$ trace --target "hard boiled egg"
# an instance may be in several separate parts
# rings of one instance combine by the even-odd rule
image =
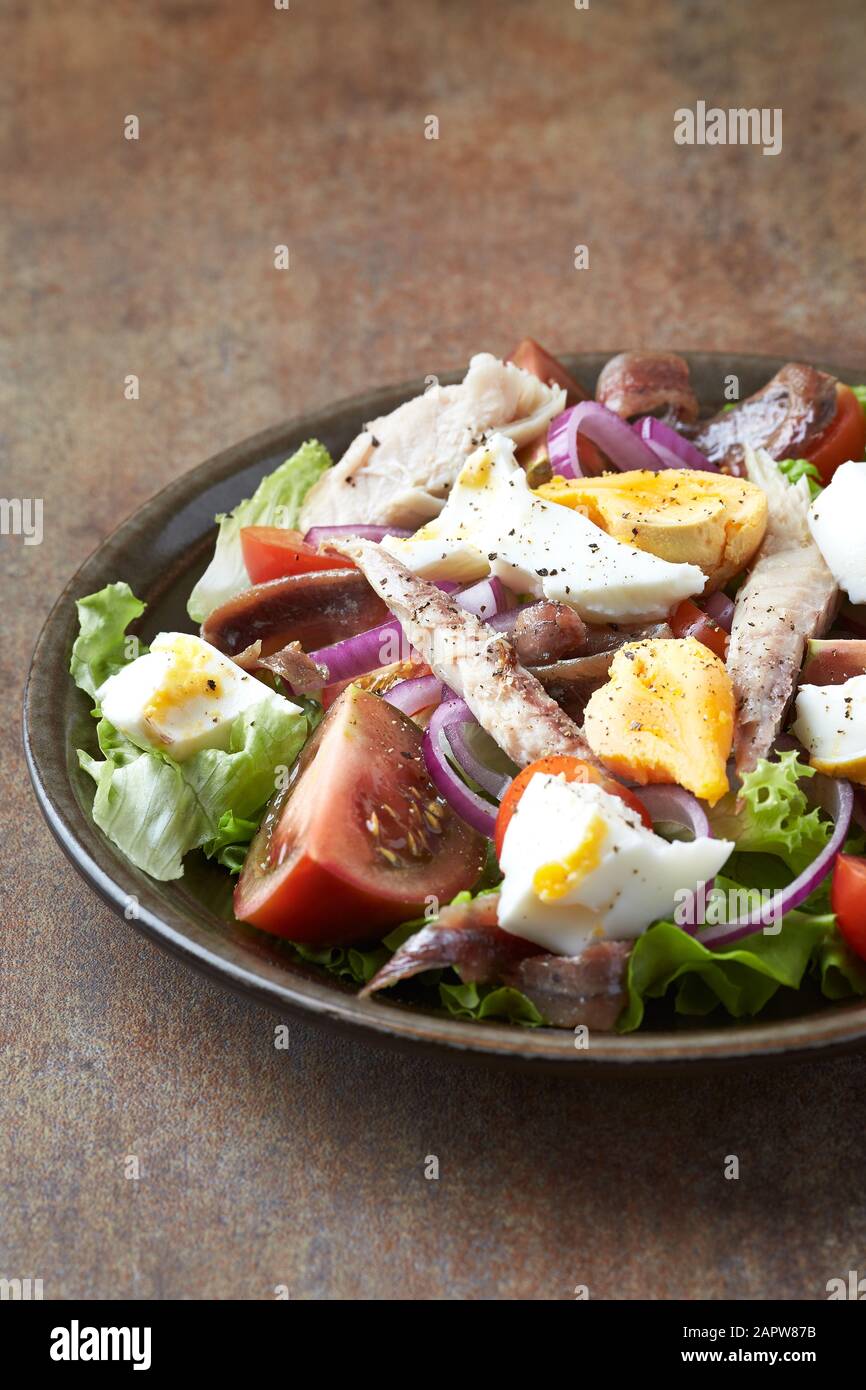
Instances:
[[[205,748],[227,748],[232,724],[239,714],[264,701],[279,700],[293,709],[291,703],[243,670],[213,646],[192,634],[164,633],[157,636],[149,652],[137,658],[105,682],[97,693],[104,718],[140,748],[160,750],[178,762]]]
[[[535,496],[515,459],[513,441],[497,433],[467,460],[440,515],[410,538],[387,537],[381,544],[416,574],[432,579],[468,582],[492,573],[513,591],[564,602],[589,621],[635,621],[661,619],[680,600],[703,591],[706,578],[697,565],[669,562],[615,539],[578,512]]]
[[[801,685],[796,702],[796,718],[791,730],[808,751],[810,764],[819,771],[831,775],[841,776],[859,783],[866,783],[866,675],[857,675],[840,684],[824,686]]]
[[[669,842],[645,827],[637,814],[620,799],[596,785],[567,781],[563,775],[537,773],[528,783],[506,832],[499,862],[505,878],[500,889],[499,925],[506,930],[565,957],[578,954],[593,938],[633,939],[655,920],[673,915],[679,892],[692,891],[718,874],[733,848],[733,842],[703,837],[690,841]]]
[[[837,468],[829,484],[810,506],[808,516],[811,533],[829,569],[840,586],[855,604],[866,603],[866,546],[863,539],[863,517],[866,512],[866,462],[848,461]]]

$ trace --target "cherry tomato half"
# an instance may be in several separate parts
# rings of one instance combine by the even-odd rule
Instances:
[[[866,858],[839,853],[834,869],[831,893],[831,905],[836,916],[839,930],[851,950],[866,961]]]
[[[532,777],[537,773],[556,775],[564,774],[567,780],[597,785],[610,794],[617,796],[628,806],[639,815],[647,828],[652,829],[652,821],[646,808],[637,796],[611,776],[604,773],[583,760],[569,755],[550,755],[531,763],[514,778],[502,800],[497,818],[494,837],[496,853],[500,857],[506,832],[520,799]]]
[[[341,555],[322,553],[305,543],[300,532],[277,527],[255,526],[240,528],[241,544],[244,563],[252,585],[297,574],[332,569],[354,569],[353,561]]]
[[[851,388],[841,383],[836,386],[837,406],[836,413],[831,422],[803,453],[816,466],[824,486],[830,482],[835,471],[842,463],[850,460],[859,461],[863,459],[866,446],[866,416],[863,409]]]

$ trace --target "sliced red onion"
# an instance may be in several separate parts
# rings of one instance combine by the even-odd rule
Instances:
[[[516,623],[522,608],[528,605],[522,605],[497,614],[485,620],[494,631],[507,635],[512,631]]]
[[[778,923],[786,913],[796,908],[810,896],[831,871],[836,857],[844,844],[850,825],[854,801],[852,787],[847,781],[823,777],[818,798],[835,820],[834,831],[826,847],[804,871],[787,887],[776,892],[770,902],[757,907],[750,913],[734,922],[719,923],[702,929],[690,924],[685,929],[698,937],[702,944],[715,947],[727,946],[771,923]]]
[[[658,784],[634,789],[649,813],[654,823],[665,822],[682,826],[691,831],[694,837],[713,837],[705,810],[694,795],[676,784]]]
[[[636,422],[633,427],[664,467],[687,468],[706,471],[719,472],[717,466],[709,461],[692,443],[677,431],[662,421],[651,416],[647,416]]]
[[[725,594],[721,591],[717,591],[708,597],[703,603],[704,611],[726,632],[730,634],[734,610],[734,602]]]
[[[694,795],[674,783],[634,788],[637,794],[649,813],[654,824],[667,823],[680,826],[690,831],[695,838],[712,836],[712,831],[704,808]],[[681,910],[682,915],[680,920],[685,929],[693,931],[697,922],[697,896],[692,893],[691,902]],[[706,894],[712,889],[714,879],[705,884]]]
[[[578,435],[582,434],[603,450],[614,466],[622,471],[641,469],[658,471],[661,465],[655,453],[625,421],[599,402],[583,401],[555,418],[550,425],[548,433],[548,450],[551,466],[554,473],[567,478],[585,476],[579,460]]]
[[[681,469],[683,465],[677,454],[663,445],[657,443],[652,446],[652,451],[656,459],[657,471],[665,471],[671,469]]]
[[[383,624],[324,648],[309,653],[310,659],[327,670],[328,677],[324,684],[329,685],[351,679],[387,664],[382,649],[389,647],[401,655],[404,642],[403,630],[397,619],[391,619]],[[307,693],[295,686],[292,693]]]
[[[498,577],[483,579],[455,594],[455,600],[462,609],[485,621],[489,621],[502,610],[508,608],[512,600],[508,592]]]
[[[405,639],[399,620],[393,618],[374,628],[308,654],[315,664],[324,668],[329,673],[324,685],[330,685],[362,675],[386,663],[382,650],[389,648],[396,651],[402,658],[410,659],[415,655],[412,650],[404,651]],[[496,615],[499,605],[511,602],[507,591],[498,579],[485,579],[454,594],[455,602],[468,611],[484,617],[484,610],[490,608],[492,617]],[[293,693],[301,694],[320,688],[320,684],[293,685]],[[436,584],[443,591],[453,593],[459,586],[449,581]]]
[[[379,542],[386,536],[407,537],[414,533],[410,530],[389,525],[374,525],[351,524],[347,525],[317,526],[310,529],[304,536],[304,542],[317,549],[322,543],[358,538]]]
[[[465,733],[467,725],[477,725],[477,721],[468,706],[456,697],[448,703],[458,706],[450,718],[445,735],[457,763],[466,774],[492,796],[498,800],[512,780],[509,775],[497,772],[486,765],[472,750]]]
[[[410,716],[430,706],[438,704],[442,697],[443,687],[442,683],[434,674],[410,679],[397,683],[384,693],[383,697],[386,701]]]
[[[423,739],[423,754],[430,777],[437,789],[456,813],[475,829],[490,839],[494,835],[497,809],[466,785],[449,760],[447,753],[456,726],[466,722],[466,714],[472,717],[462,699],[445,700],[435,711]]]

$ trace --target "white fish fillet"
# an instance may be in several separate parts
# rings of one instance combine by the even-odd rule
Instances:
[[[438,514],[462,464],[479,442],[481,433],[495,429],[510,436],[518,445],[529,442],[545,431],[551,420],[565,409],[565,391],[549,386],[517,366],[501,362],[489,353],[474,355],[462,384],[435,386],[386,415],[370,422],[351,444],[341,460],[316,483],[307,496],[301,515],[302,530],[315,525],[364,524],[389,524],[415,529]]]
[[[740,776],[753,769],[759,759],[766,756],[781,728],[803,657],[806,641],[825,632],[833,618],[839,590],[813,539],[808,526],[809,490],[805,477],[792,487],[768,453],[746,447],[743,454],[748,478],[759,485],[767,495],[769,507],[767,532],[751,571],[736,597],[727,662],[737,702],[737,724],[734,741],[735,765]]]
[[[599,766],[578,727],[545,691],[539,681],[518,663],[512,645],[475,616],[468,613],[430,582],[418,578],[380,546],[368,541],[349,541],[337,547],[354,560],[400,622],[408,640],[437,676],[465,701],[480,724],[515,763],[524,766],[547,754],[572,754]]]

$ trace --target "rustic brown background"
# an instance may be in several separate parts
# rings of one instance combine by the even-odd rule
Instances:
[[[4,689],[19,687],[40,621],[64,580],[104,535],[167,480],[226,445],[294,413],[362,388],[463,363],[478,348],[503,351],[526,332],[562,350],[645,345],[746,349],[866,363],[863,36],[861,0],[724,4],[595,0],[581,13],[567,0],[296,0],[282,13],[269,0],[5,1],[0,9],[3,267],[0,438],[3,495],[44,497],[46,538],[40,548],[2,539]],[[866,1266],[862,1175],[866,1061],[850,1060],[759,1074],[613,1084],[534,1080],[368,1050],[293,1022],[289,1052],[274,1051],[272,1016],[182,969],[107,913],[54,847],[27,787],[12,700],[7,699],[0,798],[3,867],[0,1275],[44,1278],[46,1297],[268,1298],[281,1282],[297,1297],[568,1298],[580,1282],[596,1297],[823,1297],[827,1278]],[[774,159],[753,148],[680,149],[673,144],[673,110],[697,101],[784,108],[784,152]],[[123,400],[125,374],[140,375],[141,401]],[[291,271],[273,270],[274,245],[290,246]],[[590,245],[590,270],[573,270],[575,244]],[[141,1181],[123,1179],[126,1154],[141,1157]],[[425,1155],[440,1157],[439,1183],[423,1179]],[[723,1160],[740,1156],[741,1180],[724,1181]],[[137,144],[121,134],[128,113],[142,122]],[[440,118],[439,142],[423,139],[428,114]]]

